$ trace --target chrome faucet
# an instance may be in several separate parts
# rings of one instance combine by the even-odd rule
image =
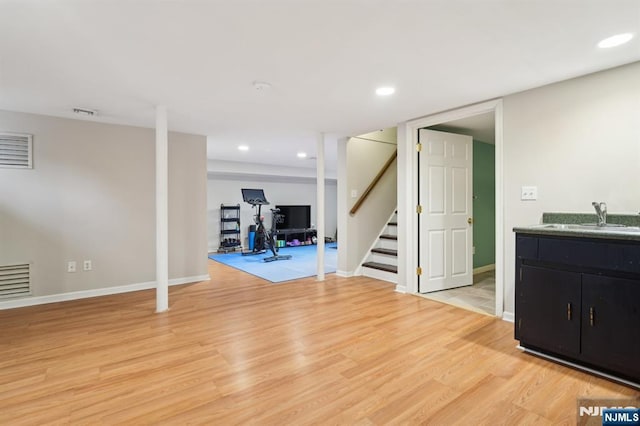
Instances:
[[[596,211],[597,217],[598,217],[598,221],[597,225],[600,226],[606,226],[607,212],[607,207],[605,202],[600,202],[600,203],[593,201],[592,205]]]

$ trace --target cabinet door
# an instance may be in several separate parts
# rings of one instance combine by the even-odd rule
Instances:
[[[586,361],[609,369],[640,381],[640,281],[602,276],[589,275],[585,274],[583,278],[582,293],[582,358]]]
[[[562,355],[577,356],[580,351],[581,275],[577,273],[530,266],[522,266],[521,277],[518,296],[519,300],[516,325],[521,344],[527,347],[533,346]]]
[[[524,260],[536,260],[538,256],[538,238],[524,235],[516,234],[516,247],[515,290],[516,294],[515,301],[515,317],[520,319],[520,304],[522,303],[521,294],[521,276],[520,271]],[[516,340],[520,340],[520,336],[519,329],[516,321],[516,325],[514,328],[514,336]]]

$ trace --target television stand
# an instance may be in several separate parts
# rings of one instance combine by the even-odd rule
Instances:
[[[295,228],[293,229],[281,229],[274,232],[275,237],[278,247],[293,246],[291,247],[306,245],[312,245],[312,237],[317,237],[317,230],[309,228]],[[300,244],[293,245],[294,240],[298,240]]]

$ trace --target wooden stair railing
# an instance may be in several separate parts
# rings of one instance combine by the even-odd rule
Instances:
[[[350,215],[354,215],[359,209],[375,186],[376,186],[393,162],[397,157],[397,148],[388,160],[369,185],[356,202],[350,211]]]

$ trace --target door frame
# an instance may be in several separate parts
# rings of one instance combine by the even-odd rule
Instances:
[[[418,294],[418,277],[417,273],[419,248],[419,241],[414,237],[418,232],[418,216],[416,212],[418,201],[417,181],[418,177],[417,159],[418,155],[416,148],[419,128],[428,127],[467,117],[490,112],[494,112],[495,140],[495,236],[496,298],[495,316],[502,318],[504,313],[504,289],[505,279],[504,248],[503,139],[503,99],[495,99],[435,114],[398,124],[398,235],[398,256],[399,262],[397,291]],[[513,318],[503,318],[509,320]]]

